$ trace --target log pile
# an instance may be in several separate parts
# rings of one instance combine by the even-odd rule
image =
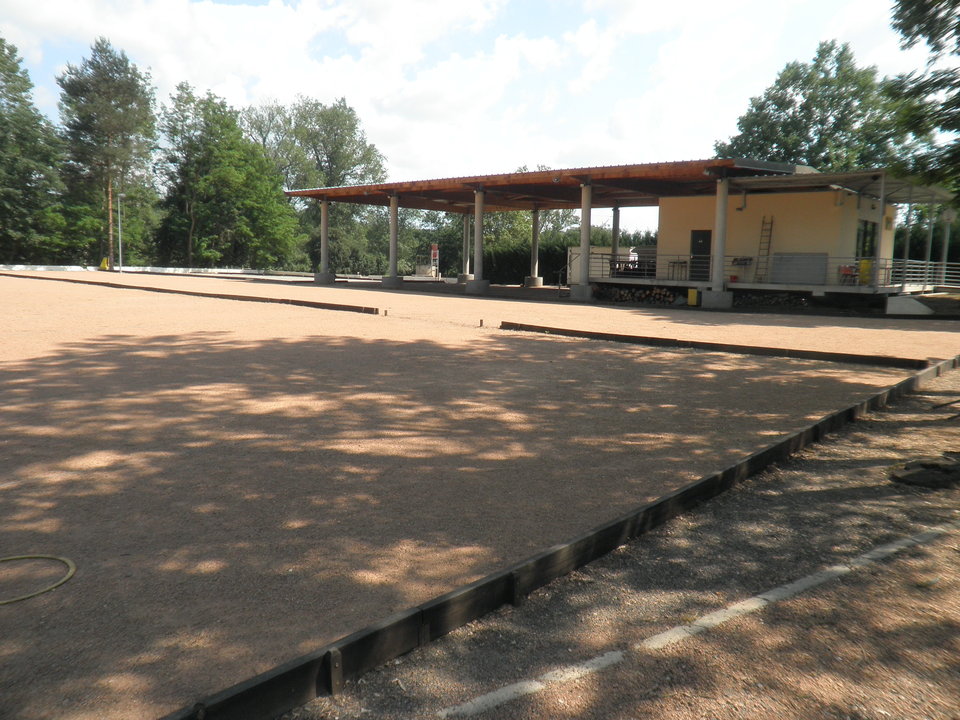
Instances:
[[[794,307],[804,307],[810,304],[809,298],[804,294],[785,292],[749,292],[737,291],[734,297],[734,306],[749,307],[789,306]]]
[[[664,287],[630,286],[605,286],[600,289],[603,299],[614,302],[647,304],[656,305],[669,305],[678,304],[681,300],[685,305],[686,295],[683,289],[678,290]]]

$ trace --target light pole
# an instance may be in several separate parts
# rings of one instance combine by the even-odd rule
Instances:
[[[122,239],[122,201],[125,197],[125,193],[119,193],[118,196],[118,269],[121,274],[123,271]]]

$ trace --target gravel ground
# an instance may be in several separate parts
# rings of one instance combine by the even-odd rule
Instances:
[[[932,382],[923,391],[865,419],[703,506],[532,595],[520,608],[504,608],[349,684],[341,697],[320,699],[285,716],[285,720],[425,718],[493,690],[616,650],[628,651],[627,661],[574,682],[559,685],[493,709],[479,717],[502,718],[734,718],[915,719],[956,720],[960,710],[960,532],[947,536],[661,651],[630,650],[643,639],[743,599],[852,558],[876,546],[960,518],[960,489],[926,490],[895,484],[888,480],[888,468],[907,459],[960,449],[960,372],[954,371]]]

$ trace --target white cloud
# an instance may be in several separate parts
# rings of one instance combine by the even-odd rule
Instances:
[[[271,100],[290,102],[300,93],[328,102],[342,96],[358,111],[369,139],[386,154],[392,180],[513,170],[520,165],[576,166],[695,158],[711,155],[713,142],[733,134],[737,118],[789,60],[810,60],[820,39],[850,41],[860,64],[875,64],[887,74],[923,66],[924,49],[900,52],[885,9],[878,13],[877,0],[691,0],[674,4],[616,0],[404,0],[272,0],[264,5],[227,4],[211,0],[0,0],[0,33],[19,48],[31,72],[39,105],[54,115],[58,90],[53,79],[66,60],[78,64],[97,35],[105,36],[151,74],[163,101],[181,80],[218,94],[237,106]]]

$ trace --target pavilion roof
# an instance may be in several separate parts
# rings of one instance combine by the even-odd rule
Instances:
[[[732,178],[731,191],[756,192],[806,191],[844,188],[859,192],[879,192],[880,178],[885,177],[886,197],[889,202],[942,202],[952,197],[946,190],[919,185],[916,181],[895,179],[885,170],[868,170],[849,173],[819,173],[810,167],[745,159],[716,159],[520,172],[362,185],[289,190],[287,196],[369,205],[389,205],[390,197],[396,195],[400,207],[467,213],[474,211],[474,190],[484,189],[484,206],[487,211],[580,208],[582,184],[592,185],[592,207],[632,207],[657,206],[661,197],[711,195],[716,192],[716,180],[721,177]],[[915,196],[909,194],[912,186]]]

